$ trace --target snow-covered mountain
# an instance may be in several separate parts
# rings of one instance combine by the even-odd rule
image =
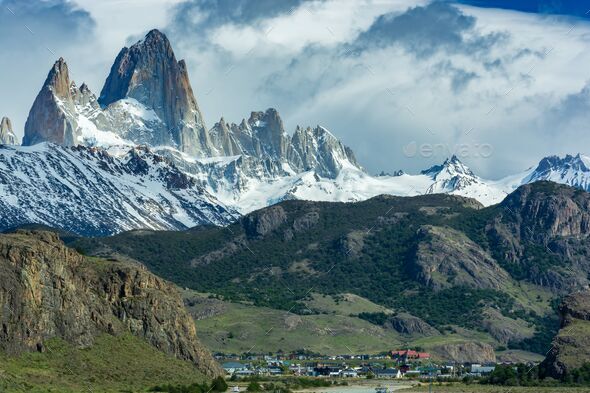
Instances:
[[[39,223],[86,235],[106,235],[137,228],[164,229],[185,229],[201,224],[226,225],[239,216],[233,209],[227,207],[197,184],[195,179],[178,170],[173,164],[144,148],[139,147],[117,151],[114,147],[111,151],[83,146],[67,147],[49,143],[43,143],[30,147],[18,147],[0,146],[0,204],[1,230],[28,223]]]
[[[382,194],[409,196],[433,193],[447,193],[475,198],[485,205],[499,202],[508,194],[493,182],[482,179],[475,175],[455,156],[447,160],[441,165],[430,168],[417,175],[401,173],[397,175],[372,176],[359,167],[345,161],[333,176],[323,176],[314,169],[299,171],[294,171],[287,163],[281,170],[265,171],[258,160],[242,155],[230,157],[217,157],[206,159],[191,159],[170,149],[161,149],[158,154],[169,156],[180,169],[195,176],[207,190],[229,206],[233,206],[243,214],[288,199],[299,199],[321,201],[353,202],[367,199]]]
[[[416,175],[400,172],[395,175],[371,176],[358,163],[352,151],[325,127],[296,127],[292,134],[287,131],[277,110],[255,111],[237,123],[228,123],[223,118],[208,130],[193,93],[184,61],[177,61],[166,35],[153,29],[140,41],[128,48],[122,49],[113,64],[99,98],[84,83],[79,87],[70,78],[67,63],[61,58],[53,65],[30,111],[26,124],[22,147],[0,147],[0,212],[6,227],[29,222],[36,222],[89,234],[106,234],[134,228],[183,228],[199,224],[225,224],[242,214],[288,199],[350,202],[364,200],[380,194],[407,196],[437,193],[445,193],[475,198],[485,206],[497,203],[520,185],[539,180],[550,180],[590,190],[590,158],[584,156],[548,157],[527,171],[495,181],[480,178],[455,156]],[[0,143],[12,143],[10,122],[2,120]]]
[[[568,185],[590,191],[590,157],[579,154],[573,156],[568,154],[563,158],[556,156],[551,156],[544,158],[539,162],[538,166],[531,171],[521,180],[521,184],[529,183],[541,180],[547,180]]]
[[[484,179],[476,175],[457,157],[453,156],[442,163],[414,175],[401,172],[395,175],[371,176],[361,168],[346,161],[334,172],[335,176],[325,176],[314,169],[298,171],[290,167],[288,163],[270,170],[257,159],[244,155],[198,159],[193,159],[171,149],[160,149],[157,153],[169,157],[182,170],[193,175],[203,187],[229,206],[233,206],[243,214],[288,199],[297,199],[323,201],[354,202],[364,200],[382,194],[409,196],[425,194],[444,193],[472,198],[487,206],[501,202],[506,196],[521,185],[541,180],[548,180],[569,185],[590,191],[590,158],[582,156],[550,157],[542,159],[538,165],[522,173],[497,180]],[[552,161],[553,165],[548,167],[547,163]]]

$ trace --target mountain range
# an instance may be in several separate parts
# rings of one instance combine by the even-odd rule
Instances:
[[[132,231],[109,237],[72,239],[69,244],[86,254],[102,258],[128,258],[139,261],[155,273],[184,287],[201,293],[214,294],[226,302],[249,305],[248,315],[268,315],[267,309],[279,310],[285,316],[273,325],[261,317],[257,330],[218,311],[233,307],[227,304],[197,309],[198,315],[221,315],[207,339],[213,350],[246,352],[249,348],[243,343],[265,338],[263,333],[274,327],[280,337],[288,337],[294,328],[280,321],[304,319],[310,323],[326,313],[330,334],[336,338],[323,346],[316,343],[314,348],[331,353],[342,347],[338,340],[358,334],[351,345],[360,350],[368,342],[358,330],[361,320],[377,326],[377,334],[404,347],[423,346],[444,358],[459,362],[487,362],[495,360],[494,350],[503,357],[507,350],[545,354],[559,326],[555,307],[560,297],[589,287],[590,193],[554,182],[541,181],[519,187],[499,204],[485,207],[471,198],[442,194],[401,197],[383,195],[355,203],[284,201],[246,215],[227,227],[201,227],[183,231]],[[361,307],[343,314],[336,305],[350,296],[365,299]],[[275,345],[296,350],[301,342],[276,341]],[[241,333],[235,342],[219,332],[219,328]],[[467,350],[464,343],[485,345]],[[518,359],[528,356],[516,353]]]
[[[67,63],[61,58],[54,64],[31,108],[25,126],[22,146],[16,146],[16,138],[9,119],[3,117],[0,129],[0,182],[1,191],[0,213],[8,218],[2,222],[2,229],[28,223],[40,223],[86,235],[105,235],[136,228],[157,229],[181,229],[200,224],[226,225],[238,216],[289,199],[347,202],[361,201],[382,194],[405,196],[444,193],[474,198],[486,206],[499,203],[518,186],[540,180],[549,180],[590,190],[590,158],[582,155],[544,158],[535,166],[523,172],[495,181],[486,180],[476,175],[456,156],[415,175],[398,172],[393,175],[371,176],[358,162],[352,150],[323,126],[297,127],[292,134],[288,133],[277,110],[255,111],[237,123],[229,123],[223,118],[208,129],[191,87],[185,61],[177,60],[167,36],[153,29],[141,40],[119,52],[98,98],[84,82],[79,86],[71,80]]]

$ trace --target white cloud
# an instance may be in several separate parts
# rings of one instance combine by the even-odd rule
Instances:
[[[393,37],[392,44],[365,50],[355,56],[341,56],[346,44],[367,29],[380,14],[390,11],[394,17],[406,10],[402,3],[366,3],[356,8],[353,2],[330,2],[303,5],[291,14],[284,14],[250,25],[227,23],[215,30],[212,46],[192,56],[188,47],[183,47],[183,53],[191,59],[193,81],[207,74],[204,90],[212,92],[199,100],[209,118],[225,115],[226,120],[238,121],[250,111],[270,106],[277,107],[292,130],[296,123],[325,125],[354,149],[361,162],[372,171],[401,169],[416,171],[438,161],[462,146],[493,145],[493,155],[485,159],[473,155],[465,160],[484,175],[494,177],[531,165],[542,156],[566,148],[575,153],[581,145],[557,140],[550,135],[560,135],[543,127],[544,113],[557,104],[567,95],[580,91],[588,77],[580,64],[586,64],[590,55],[586,38],[590,30],[587,22],[572,19],[462,6],[461,11],[476,18],[474,25],[458,32],[464,38],[455,45],[463,45],[460,51],[432,40],[433,52],[421,57]],[[411,142],[439,145],[438,154],[428,159],[404,157],[402,147]],[[317,7],[310,15],[306,7]],[[478,51],[477,43],[487,46]],[[333,35],[325,29],[330,24]]]

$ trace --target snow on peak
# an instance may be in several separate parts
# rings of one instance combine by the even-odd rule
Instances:
[[[527,173],[520,180],[520,184],[524,184],[536,181],[546,180],[564,184],[590,191],[590,157],[578,153],[577,155],[567,155],[563,158],[556,155],[546,157],[540,160],[539,164]]]
[[[455,155],[451,156],[453,157],[448,158],[440,165],[435,165],[427,169],[422,171],[421,174],[430,176],[435,180],[440,180],[444,178],[451,178],[457,176],[461,176],[465,177],[476,178],[473,172]]]

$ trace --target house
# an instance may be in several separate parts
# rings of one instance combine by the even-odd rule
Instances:
[[[495,369],[495,366],[484,366],[480,364],[472,364],[471,367],[471,371],[470,369],[471,374],[477,375],[479,376],[488,374],[492,373]]]
[[[373,374],[373,369],[372,367],[367,365],[363,365],[357,370],[357,374],[360,375],[364,375]]]
[[[382,369],[374,370],[374,373],[377,378],[392,379],[396,378],[401,378],[402,376],[401,371],[395,368],[385,368],[387,369]]]
[[[281,367],[271,366],[272,367],[268,367],[268,368],[270,375],[281,375],[283,374],[283,370]]]
[[[244,370],[237,370],[232,374],[235,375],[237,377],[241,378],[250,377],[256,374],[256,372],[252,370],[246,369]]]
[[[420,352],[412,350],[399,350],[391,352],[391,357],[395,360],[402,362],[406,362],[412,360],[426,360],[431,358],[430,354],[426,352]]]
[[[329,366],[325,366],[325,365],[321,367],[316,367],[314,368],[314,372],[319,376],[339,376],[342,369],[341,367]]]
[[[405,377],[410,378],[418,378],[421,374],[422,373],[418,370],[409,370],[403,374]]]
[[[270,372],[268,368],[266,367],[258,367],[256,370],[256,374],[260,376],[270,376]]]
[[[417,369],[420,373],[421,377],[430,377],[437,376],[441,374],[441,370],[437,367],[430,365],[431,366],[418,367]]]
[[[227,362],[222,364],[222,368],[224,369],[227,374],[232,375],[238,371],[242,371],[247,370],[247,366],[241,363],[237,362]]]
[[[340,376],[344,378],[355,378],[358,376],[358,372],[355,370],[350,368],[346,368],[348,369],[345,369],[340,372]]]
[[[296,375],[303,375],[307,373],[307,368],[298,364],[296,365],[290,365],[289,367],[289,371]]]

